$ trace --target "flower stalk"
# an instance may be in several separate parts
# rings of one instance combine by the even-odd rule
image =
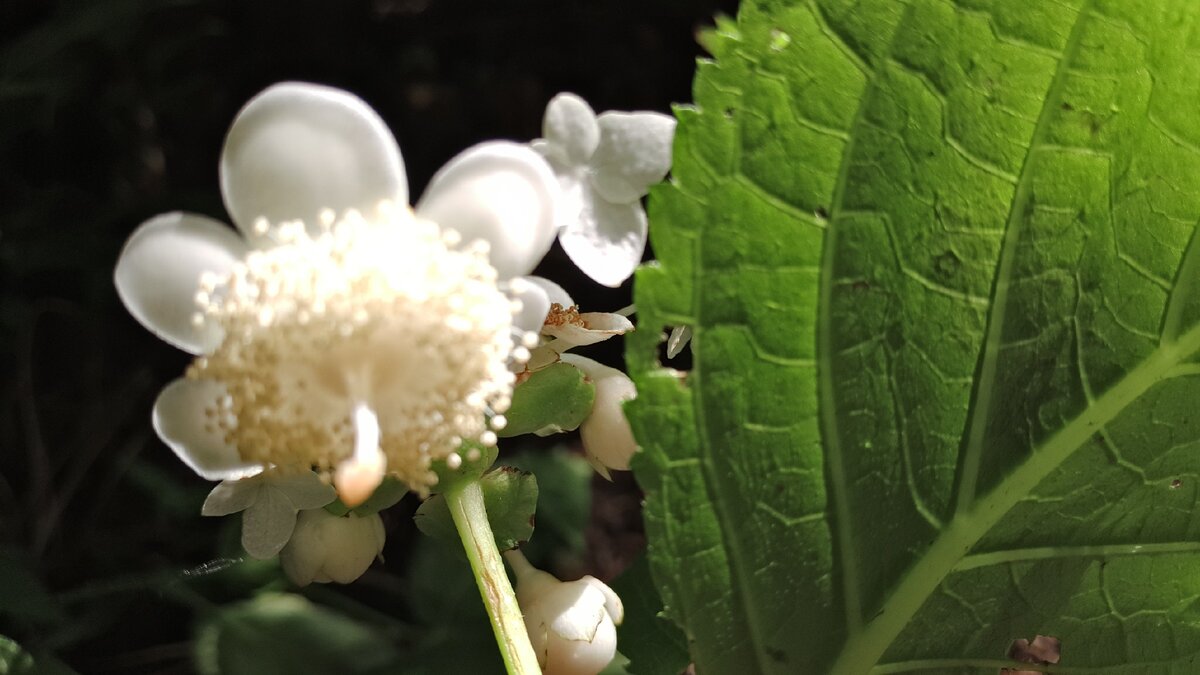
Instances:
[[[541,672],[536,655],[531,645],[517,599],[508,577],[487,516],[483,493],[478,480],[465,480],[457,483],[445,493],[446,501],[468,557],[508,673],[512,675],[537,675]]]

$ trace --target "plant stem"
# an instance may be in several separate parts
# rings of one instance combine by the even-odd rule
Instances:
[[[469,480],[454,486],[445,493],[446,501],[470,562],[497,640],[507,671],[511,675],[540,675],[540,668],[534,651],[530,643],[522,615],[495,541],[486,512],[483,493],[478,480]]]

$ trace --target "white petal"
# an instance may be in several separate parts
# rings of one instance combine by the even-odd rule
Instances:
[[[591,413],[580,426],[581,439],[586,453],[610,469],[629,470],[629,462],[638,447],[623,411],[623,402],[636,398],[636,387],[625,373],[586,358],[564,353],[562,361],[579,367],[595,385],[595,397]]]
[[[582,98],[570,93],[560,93],[551,100],[547,106],[543,122],[543,134],[546,140],[560,152],[562,157],[569,162],[577,165],[586,163],[595,151],[600,141],[600,131],[594,111]]]
[[[205,409],[213,408],[226,391],[222,385],[212,381],[181,378],[170,383],[163,389],[155,403],[152,418],[153,427],[159,436],[176,454],[187,465],[203,478],[214,481],[245,478],[262,472],[261,464],[243,462],[235,447],[226,443],[222,432],[209,424]]]
[[[510,295],[521,302],[522,308],[513,318],[514,326],[528,332],[540,332],[551,306],[551,301],[547,293],[541,285],[533,281],[536,277],[521,277],[513,280],[510,286]]]
[[[243,513],[242,536],[242,545],[251,556],[261,559],[269,558],[279,553],[288,542],[295,527],[297,512],[289,499],[281,490],[271,488],[270,482],[264,484],[255,503]]]
[[[624,614],[623,604],[619,596],[610,587],[594,577],[590,575],[586,575],[581,579],[594,588],[600,591],[605,596],[605,608],[615,624],[619,625],[623,622]]]
[[[201,515],[206,516],[223,516],[242,511],[250,507],[257,500],[261,481],[258,477],[239,480],[228,480],[220,482],[210,493],[202,506]]]
[[[528,281],[539,286],[547,295],[550,303],[556,303],[567,309],[576,304],[569,294],[557,283],[543,277],[531,275],[524,278]]]
[[[551,632],[568,641],[590,642],[595,636],[598,628],[607,614],[605,607],[605,598],[599,591],[581,579],[570,582],[564,582],[541,598],[536,607],[553,619],[549,622]]]
[[[598,119],[602,139],[591,161],[593,171],[592,182],[595,189],[609,201],[627,203],[638,199],[646,194],[650,186],[661,181],[670,169],[673,138],[676,122],[673,117],[656,113],[627,113],[605,112]]]
[[[418,215],[460,233],[465,241],[484,240],[491,245],[491,262],[502,279],[523,275],[531,271],[550,248],[555,234],[555,214],[558,185],[551,168],[539,154],[526,146],[505,142],[490,142],[474,146],[454,158],[435,175],[416,208]]]
[[[237,115],[226,138],[220,164],[221,190],[227,207],[235,223],[252,243],[266,243],[252,228],[259,217],[274,223],[301,219],[315,232],[320,214],[326,208],[338,213],[351,209],[370,214],[385,199],[397,205],[409,203],[403,162],[395,140],[383,120],[364,101],[342,90],[311,84],[290,82],[273,85],[250,100]]]
[[[616,204],[590,193],[580,217],[559,233],[559,242],[573,262],[592,279],[606,286],[617,287],[631,275],[641,260],[646,245],[647,219],[640,203]]]
[[[681,352],[691,339],[693,333],[690,326],[676,326],[672,330],[668,338],[667,345],[667,358],[674,358]]]
[[[114,282],[119,296],[133,317],[160,338],[181,349],[196,354],[210,350],[220,343],[221,331],[214,325],[195,326],[192,319],[199,309],[195,300],[201,274],[205,272],[225,273],[244,256],[247,246],[234,230],[219,222],[202,216],[176,212],[154,217],[141,225],[128,240],[119,258],[114,274]]]
[[[270,486],[286,495],[296,510],[321,508],[333,502],[337,495],[333,487],[324,481],[315,473],[311,471],[300,473],[286,473],[267,477]]]
[[[541,332],[556,338],[552,345],[556,351],[562,352],[574,347],[594,344],[633,330],[633,325],[625,316],[613,313],[581,313],[580,318],[583,322],[583,326],[567,323],[555,326],[545,326]]]

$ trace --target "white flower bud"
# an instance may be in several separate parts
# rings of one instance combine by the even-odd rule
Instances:
[[[607,478],[609,469],[626,470],[630,469],[630,460],[638,447],[622,408],[624,402],[636,398],[636,387],[630,378],[624,373],[586,358],[564,353],[562,360],[580,368],[596,387],[592,412],[580,425],[581,439],[589,461],[597,471]]]
[[[350,583],[362,575],[382,550],[385,538],[382,520],[378,514],[361,517],[353,513],[338,517],[323,509],[312,509],[300,512],[292,538],[279,554],[284,573],[297,585],[304,586],[312,582],[325,583],[331,582]]]
[[[616,651],[616,627],[623,620],[623,607],[619,598],[608,586],[591,576],[586,576],[576,581],[564,582],[547,573],[532,567],[518,551],[511,551],[506,555],[517,576],[517,595],[531,643],[545,675],[597,675],[612,661]]]

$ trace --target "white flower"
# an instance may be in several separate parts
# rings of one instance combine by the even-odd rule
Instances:
[[[541,345],[534,349],[525,367],[526,371],[533,372],[557,362],[561,354],[575,347],[591,345],[631,331],[635,328],[626,316],[616,313],[590,312],[581,313],[571,296],[559,285],[543,277],[529,276],[523,279],[541,293],[536,294],[547,309],[542,315],[541,335],[544,339]]]
[[[284,473],[277,471],[267,471],[250,478],[223,481],[210,492],[200,512],[206,516],[224,516],[243,510],[242,545],[251,556],[264,559],[277,555],[291,537],[296,524],[297,513],[306,509],[319,509],[332,502],[336,496],[334,489],[313,472],[308,470],[297,473]]]
[[[630,460],[637,449],[637,444],[623,409],[624,402],[636,398],[637,393],[635,385],[627,375],[619,370],[605,366],[591,359],[571,354],[563,354],[562,360],[582,370],[595,387],[595,396],[591,413],[580,425],[580,434],[586,457],[595,470],[606,478],[611,479],[609,469],[629,470]]]
[[[631,275],[640,261],[646,244],[647,220],[640,201],[651,185],[661,181],[670,168],[675,119],[666,115],[647,112],[626,113],[606,112],[597,117],[587,103],[574,94],[562,93],[551,100],[547,107],[543,124],[543,137],[531,145],[547,158],[558,177],[562,190],[557,221],[560,227],[559,242],[575,264],[592,279],[607,286],[616,287]]]
[[[619,597],[605,584],[589,575],[573,582],[561,582],[552,575],[532,567],[520,552],[514,550],[505,554],[517,577],[516,593],[530,640],[545,675],[596,675],[612,661],[616,650],[616,627],[623,621],[623,606]]]
[[[155,430],[183,461],[209,480],[239,479],[267,468],[334,471],[334,484],[348,506],[364,501],[388,471],[423,493],[437,479],[430,462],[451,457],[465,438],[495,443],[485,419],[508,407],[513,379],[510,364],[528,356],[524,346],[541,324],[521,313],[514,299],[527,284],[512,278],[529,273],[552,244],[558,187],[549,165],[533,150],[513,143],[485,143],[463,152],[436,174],[413,213],[399,149],[384,123],[365,103],[344,91],[313,85],[287,82],[267,89],[245,105],[230,129],[219,166],[223,197],[239,232],[201,216],[174,212],[144,222],[127,243],[114,273],[118,293],[134,317],[166,341],[198,356],[186,377],[167,385],[154,408]]]
[[[305,586],[312,582],[323,583],[334,582],[348,584],[360,577],[381,552],[385,541],[384,527],[379,514],[360,516],[352,512],[343,516],[336,516],[323,509],[314,509],[301,512],[292,537],[280,554],[280,562],[285,573],[296,585]]]

